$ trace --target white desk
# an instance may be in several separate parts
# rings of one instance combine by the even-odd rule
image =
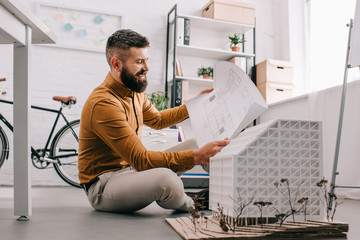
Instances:
[[[14,75],[13,86],[14,92],[13,96],[14,106],[14,176],[14,216],[20,216],[19,220],[25,220],[32,214],[31,193],[30,158],[30,128],[29,120],[30,98],[30,83],[31,76],[30,72],[31,44],[55,43],[55,36],[29,9],[22,5],[16,0],[0,0],[0,44],[12,44],[14,47],[14,66],[13,71]]]

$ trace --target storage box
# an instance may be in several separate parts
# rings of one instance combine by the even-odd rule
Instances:
[[[231,0],[212,0],[203,7],[202,12],[202,17],[212,18],[214,19],[233,22],[255,26],[255,5],[248,3],[244,3]]]
[[[293,64],[288,61],[275,60],[271,59],[268,59],[258,64],[257,65],[256,70],[257,86],[259,90],[268,104],[286,99],[292,97],[293,89]]]
[[[269,104],[283,100],[287,99],[291,97],[292,97],[293,91],[293,85],[291,84],[278,83],[270,82],[264,82],[262,83],[257,85],[257,87],[260,92],[268,104]]]
[[[270,59],[268,59],[258,64],[257,63],[256,71],[257,85],[258,85],[265,82],[282,83],[287,84],[292,84],[293,82],[293,65],[291,62],[287,61],[276,60]]]

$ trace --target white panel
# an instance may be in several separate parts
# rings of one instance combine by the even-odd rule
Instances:
[[[360,66],[360,0],[357,0],[356,7],[355,15],[354,20],[353,26],[352,37],[350,45],[350,58],[349,63],[351,67]]]

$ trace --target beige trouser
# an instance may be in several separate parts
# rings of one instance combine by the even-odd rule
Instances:
[[[133,212],[141,209],[156,201],[159,206],[168,209],[174,209],[182,211],[190,211],[193,207],[193,200],[185,194],[183,183],[179,176],[171,170],[166,168],[156,168],[138,172],[130,167],[117,171],[104,173],[99,176],[97,181],[88,189],[87,194],[89,202],[96,210],[112,212]],[[193,149],[197,148],[195,140],[188,140],[165,151],[180,151],[188,149]]]

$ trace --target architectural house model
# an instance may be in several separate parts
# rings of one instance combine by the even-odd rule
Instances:
[[[221,152],[211,159],[210,176],[210,197],[209,206],[215,215],[219,212],[219,205],[228,222],[233,221],[239,216],[239,203],[245,204],[251,202],[243,211],[240,217],[244,219],[259,218],[260,214],[259,208],[252,203],[258,201],[271,202],[272,206],[263,207],[262,216],[267,219],[274,218],[276,214],[290,212],[287,188],[277,189],[274,183],[287,178],[291,195],[291,200],[296,206],[298,198],[308,197],[306,213],[308,219],[321,219],[324,207],[321,202],[320,197],[321,192],[316,183],[323,178],[322,167],[322,130],[320,122],[312,121],[278,120],[273,120],[246,129],[235,138]]]

